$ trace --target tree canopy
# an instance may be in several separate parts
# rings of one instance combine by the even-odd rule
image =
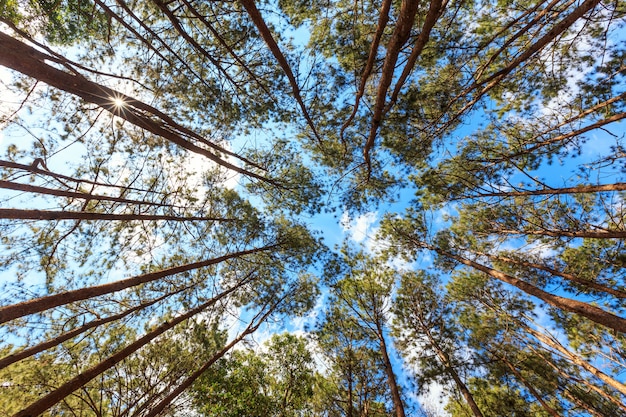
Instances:
[[[0,0],[0,415],[130,417],[175,416],[527,416],[626,416],[626,239],[624,119],[626,115],[626,5],[622,1],[582,0],[381,0],[238,0],[223,2],[187,0]]]

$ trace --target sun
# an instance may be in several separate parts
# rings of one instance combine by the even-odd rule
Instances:
[[[124,100],[123,99],[118,97],[114,97],[112,101],[113,101],[114,106],[120,108],[124,106],[126,104]]]

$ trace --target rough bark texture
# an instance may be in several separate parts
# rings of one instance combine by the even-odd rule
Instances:
[[[175,292],[166,294],[153,300],[141,304],[111,316],[95,320],[87,323],[70,331],[63,333],[56,337],[28,348],[20,352],[6,356],[0,360],[0,370],[12,364],[58,345],[68,340],[81,334],[90,329],[112,322],[119,320],[137,311],[141,310],[157,303],[171,296],[190,288],[186,287]]]
[[[376,98],[369,135],[364,147],[363,152],[368,171],[371,172],[370,150],[374,145],[376,136],[382,119],[386,101],[387,92],[391,84],[400,51],[407,41],[414,23],[416,13],[420,2],[416,0],[403,0],[401,4],[395,29],[387,46],[387,52],[385,58],[379,83],[376,94]]]

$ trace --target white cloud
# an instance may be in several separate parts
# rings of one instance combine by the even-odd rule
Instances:
[[[343,232],[349,234],[351,240],[357,243],[362,243],[367,238],[369,238],[375,235],[377,229],[372,226],[377,222],[378,216],[378,212],[370,212],[360,215],[356,219],[350,218],[348,214],[344,212],[340,221]]]

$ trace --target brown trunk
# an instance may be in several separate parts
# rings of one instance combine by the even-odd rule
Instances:
[[[382,119],[386,101],[387,93],[392,81],[400,51],[408,39],[415,20],[415,16],[420,2],[416,0],[402,0],[396,25],[390,40],[387,45],[387,52],[385,58],[379,83],[376,94],[376,100],[373,111],[372,121],[368,138],[363,149],[363,153],[369,174],[371,172],[370,151],[374,144],[378,129]]]
[[[460,116],[470,109],[488,92],[497,85],[501,80],[534,55],[539,52],[547,45],[568,29],[579,19],[599,4],[601,0],[586,0],[567,16],[552,27],[546,34],[517,57],[510,62],[507,66],[486,78],[476,82],[464,90],[453,99],[448,106],[457,101],[461,98],[482,87],[468,103],[467,103],[456,113],[441,127],[435,133],[436,135],[458,120]]]
[[[139,214],[117,214],[90,212],[60,211],[31,210],[11,209],[4,209],[0,208],[0,219],[44,220],[85,220],[130,221],[156,221],[160,220],[165,221],[216,221],[233,222],[237,219],[223,219],[211,217],[189,217],[165,215]]]
[[[592,305],[580,301],[558,296],[544,291],[533,285],[519,279],[470,260],[454,254],[447,252],[428,244],[421,242],[419,245],[434,251],[439,254],[448,258],[453,259],[463,264],[485,273],[490,276],[508,284],[512,285],[527,293],[540,299],[560,309],[581,315],[597,323],[621,332],[626,332],[626,319],[615,315]]]
[[[587,230],[577,231],[555,230],[498,230],[488,231],[491,233],[512,234],[517,235],[532,235],[543,236],[562,237],[585,238],[595,238],[599,239],[616,238],[626,238],[626,231],[612,230],[605,230],[593,231]]]
[[[521,374],[509,360],[504,357],[496,356],[497,359],[505,363],[512,372],[518,381],[520,381],[536,399],[540,403],[544,410],[554,417],[560,417],[560,415],[551,407],[545,402],[541,396],[535,389]]]
[[[157,0],[152,1],[168,18],[174,30],[202,56],[209,60],[211,63],[217,70],[235,89],[240,90],[240,88],[230,75],[210,53],[192,37],[187,33],[174,13],[167,7],[167,3]]]
[[[8,181],[0,180],[0,188],[8,189],[25,192],[50,195],[72,198],[100,201],[107,201],[130,204],[145,206],[151,206],[173,208],[184,208],[181,206],[177,206],[161,203],[138,200],[129,199],[118,197],[103,195],[97,195],[81,192],[54,189],[26,184],[16,183]]]
[[[187,140],[182,136],[188,136],[220,152],[229,153],[227,151],[179,124],[157,109],[105,86],[90,81],[81,75],[65,72],[47,64],[45,61],[59,62],[59,58],[45,54],[16,39],[0,31],[0,48],[3,52],[0,56],[0,64],[59,89],[75,95],[90,103],[95,104],[117,116],[139,127],[162,137],[192,152],[202,155],[223,167],[250,177],[266,182],[273,182],[266,178],[225,161],[207,149],[198,146]],[[116,106],[113,98],[118,98],[124,102],[124,106]]]
[[[320,146],[322,145],[322,141],[318,134],[314,124],[302,99],[301,92],[296,79],[286,59],[272,35],[261,14],[257,8],[254,0],[239,0],[244,7],[270,50],[283,70],[288,79],[291,86],[294,97],[299,105],[307,123],[311,129],[314,136]]]
[[[348,371],[348,402],[347,417],[353,417],[354,412],[353,414],[354,407],[353,403],[354,401],[353,394],[352,365],[349,361],[349,365],[350,369]]]
[[[354,118],[358,110],[360,101],[365,91],[365,87],[374,65],[378,52],[380,41],[389,20],[389,12],[392,1],[390,0],[384,0],[381,6],[375,34],[370,49],[367,62],[362,74],[358,90],[356,95],[354,107],[352,112],[341,128],[340,133],[340,137],[343,142],[344,133]]]
[[[562,395],[570,401],[574,403],[577,407],[581,408],[587,412],[594,417],[611,417],[605,415],[598,412],[589,405],[584,402],[571,393],[566,389],[562,391]]]
[[[404,69],[395,86],[389,103],[385,109],[385,113],[389,111],[396,101],[400,91],[414,67],[415,64],[429,40],[432,29],[443,12],[447,4],[448,0],[431,0],[429,8],[422,29],[415,42],[412,50]]]
[[[469,198],[494,197],[511,197],[522,196],[545,195],[579,194],[584,193],[592,193],[614,191],[626,191],[626,183],[614,183],[616,184],[592,185],[579,185],[575,187],[553,188],[537,190],[519,191],[513,191],[497,193],[482,193],[478,195]]]
[[[561,277],[575,283],[586,286],[595,290],[607,293],[619,298],[626,298],[626,292],[605,286],[606,285],[599,284],[593,281],[583,279],[571,274],[565,273],[549,267],[547,266],[524,261],[518,260],[511,258],[479,252],[473,252],[479,255],[488,257],[491,259],[497,260],[542,270],[551,273],[552,275]]]
[[[185,390],[212,365],[245,337],[250,334],[254,333],[258,328],[276,308],[277,304],[274,304],[266,313],[265,312],[255,324],[253,320],[243,332],[215,355],[200,368],[192,374],[158,404],[142,417],[154,417],[158,415],[177,397]]]
[[[385,339],[383,335],[383,330],[379,320],[376,321],[377,335],[380,343],[380,350],[383,360],[383,362],[387,376],[387,380],[389,384],[395,409],[395,413],[397,417],[405,417],[404,405],[402,400],[400,394],[393,368],[389,357]]]
[[[80,184],[88,184],[103,187],[119,189],[123,192],[130,191],[135,191],[145,193],[158,194],[164,198],[165,194],[156,192],[149,190],[145,190],[128,186],[124,186],[108,184],[85,179],[76,178],[56,173],[45,169],[39,168],[41,161],[39,157],[30,165],[26,165],[17,163],[10,161],[0,160],[0,167],[4,167],[22,170],[34,173],[39,175],[52,177],[56,179],[65,186],[64,180]],[[176,208],[180,206],[172,206]],[[73,188],[71,187],[65,185],[69,188]]]
[[[174,292],[169,293],[150,301],[141,304],[115,315],[92,321],[47,341],[43,342],[17,353],[6,356],[0,360],[0,370],[12,364],[60,344],[70,339],[79,335],[88,330],[123,318],[137,311],[144,309],[161,301],[164,299],[181,292],[192,287],[187,287]]]
[[[578,136],[606,125],[626,118],[626,112],[622,112],[596,122],[571,132],[559,135],[549,139],[539,142],[532,146],[527,148],[522,152],[507,156],[498,160],[490,161],[491,162],[500,162],[510,160],[519,156],[532,154],[535,151],[545,146],[559,142],[563,142],[576,136]],[[619,96],[620,99],[623,99],[626,93]],[[604,101],[602,105],[607,104]],[[544,134],[548,134],[551,132],[547,132]],[[613,98],[617,99],[618,97]]]
[[[620,392],[624,395],[626,395],[626,385],[612,378],[604,373],[576,354],[563,347],[556,339],[540,332],[525,325],[523,325],[525,330],[546,345],[556,350],[573,363],[579,366],[595,376],[614,389]]]
[[[17,413],[12,417],[27,417],[38,416],[68,396],[74,391],[85,385],[90,381],[137,351],[160,335],[171,329],[178,324],[196,315],[210,307],[218,301],[242,286],[246,282],[244,281],[212,298],[212,299],[193,309],[169,321],[162,324],[157,328],[91,368],[85,371]]]
[[[466,385],[455,370],[449,355],[445,350],[443,350],[437,341],[432,335],[428,325],[423,320],[421,310],[414,312],[415,316],[419,322],[421,328],[427,337],[431,345],[432,345],[445,368],[452,378],[463,396],[475,417],[484,417],[480,409],[476,403],[471,393]]]
[[[168,276],[216,264],[231,259],[276,248],[279,245],[269,245],[264,247],[252,249],[245,251],[237,252],[208,260],[188,264],[141,275],[118,281],[111,283],[94,286],[43,297],[7,306],[0,308],[0,324],[13,319],[44,311],[51,308],[115,292],[141,284],[157,280]]]
[[[218,31],[213,26],[210,21],[205,18],[202,14],[198,12],[188,0],[182,0],[183,2],[196,18],[204,24],[208,28],[211,33],[228,52],[242,68],[246,71],[262,90],[266,93],[267,97],[273,97],[273,95],[257,76],[243,61],[227,43]]]
[[[577,378],[565,373],[562,369],[547,358],[539,351],[531,346],[531,350],[535,352],[539,356],[549,365],[560,375],[564,378],[583,385],[591,390],[595,392],[608,401],[612,403],[620,408],[626,412],[626,404],[618,400],[608,393],[584,379]]]

